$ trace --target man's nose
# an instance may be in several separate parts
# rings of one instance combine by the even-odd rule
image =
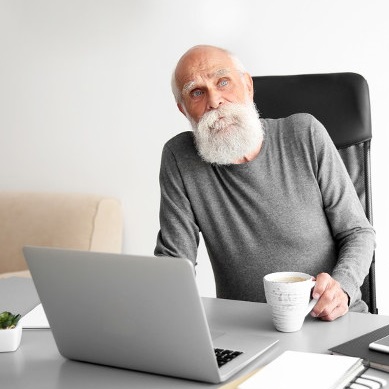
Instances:
[[[216,90],[209,90],[208,93],[208,110],[216,109],[221,105],[222,105],[224,100],[223,99],[221,92]]]

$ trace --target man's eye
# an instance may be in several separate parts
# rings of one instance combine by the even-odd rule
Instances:
[[[196,89],[191,92],[191,96],[195,98],[197,97],[201,97],[203,93],[201,90],[197,89]]]
[[[224,79],[223,79],[219,81],[219,86],[223,87],[228,85],[229,84],[228,80]]]

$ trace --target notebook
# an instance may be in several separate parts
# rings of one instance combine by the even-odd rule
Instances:
[[[274,345],[278,339],[262,336],[255,332],[235,331],[230,333],[222,328],[210,331],[196,283],[193,264],[188,259],[137,256],[133,255],[114,254],[36,247],[24,247],[24,254],[59,351],[65,357],[69,359],[213,383],[225,381]],[[215,355],[215,348],[242,352],[235,358],[219,368]]]
[[[334,354],[347,355],[362,358],[368,366],[382,371],[389,372],[389,354],[387,354],[369,349],[369,344],[389,334],[389,325],[385,326],[373,331],[331,348],[330,351]]]

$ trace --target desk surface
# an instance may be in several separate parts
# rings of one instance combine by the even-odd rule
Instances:
[[[66,360],[58,353],[51,330],[24,330],[20,347],[15,353],[0,353],[0,375],[2,382],[7,383],[13,388],[65,389],[84,388],[149,388],[202,388],[223,386],[195,382],[132,371]],[[333,322],[324,322],[308,317],[304,323],[302,330],[294,333],[281,333],[275,330],[271,321],[270,310],[266,304],[207,298],[202,298],[211,329],[232,330],[238,328],[250,331],[280,339],[277,345],[243,370],[240,375],[248,374],[249,372],[266,364],[286,350],[290,350],[328,353],[329,348],[363,334],[389,324],[389,316],[354,313],[351,312]],[[24,314],[39,302],[32,280],[11,278],[7,280],[0,280],[0,310],[14,310]],[[5,287],[9,290],[12,285],[18,287],[18,292],[11,295],[5,293]],[[373,374],[389,380],[388,374],[374,370]],[[7,307],[5,301],[10,302]]]

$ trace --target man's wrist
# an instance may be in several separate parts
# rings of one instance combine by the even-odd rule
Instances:
[[[342,289],[345,294],[347,297],[348,302],[347,305],[350,306],[350,297],[348,293],[343,289]]]

